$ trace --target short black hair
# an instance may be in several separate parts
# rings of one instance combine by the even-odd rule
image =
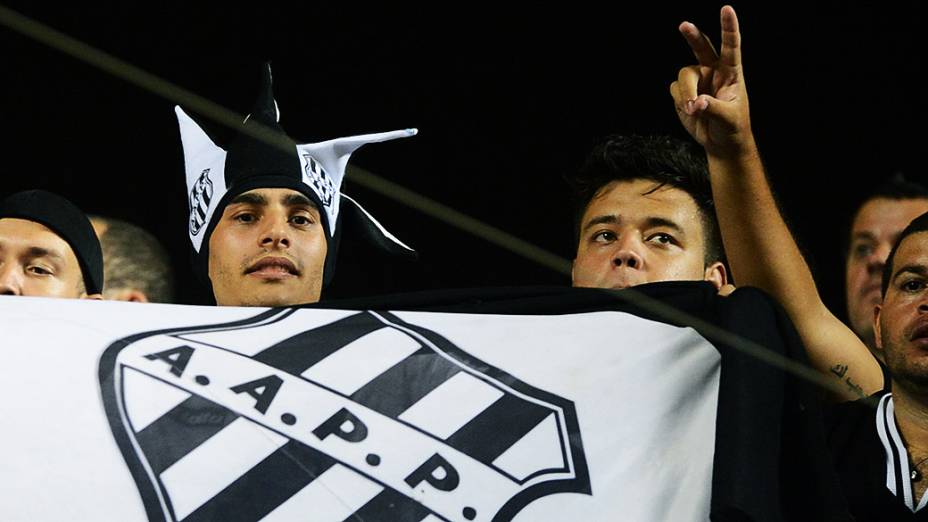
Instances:
[[[581,167],[566,178],[574,193],[575,245],[579,240],[579,233],[583,216],[590,203],[603,187],[612,182],[642,179],[654,181],[659,188],[665,185],[682,190],[691,196],[699,208],[705,237],[705,265],[725,259],[720,233],[716,216],[705,155],[692,143],[663,135],[642,136],[643,135],[609,135],[596,144]]]
[[[896,172],[889,180],[881,185],[872,193],[868,196],[864,202],[868,201],[872,199],[881,198],[896,200],[928,198],[928,186],[908,180],[903,172]]]
[[[105,225],[106,229],[100,236],[104,261],[105,281],[104,292],[116,289],[129,288],[143,291],[150,302],[161,303],[170,303],[174,301],[174,277],[170,258],[162,244],[150,233],[138,226],[122,220],[91,215],[92,219]]]
[[[905,238],[916,233],[928,232],[928,211],[912,221],[903,231],[895,243],[888,257],[883,270],[881,287],[884,298],[887,292],[893,273],[893,267],[895,255],[899,247]]]
[[[899,201],[903,200],[922,199],[928,199],[928,186],[908,180],[903,172],[896,172],[889,180],[880,185],[872,192],[868,194],[857,206],[851,216],[846,228],[847,232],[844,238],[844,246],[843,251],[846,258],[850,252],[853,223],[863,206],[869,202],[876,199],[885,199]]]

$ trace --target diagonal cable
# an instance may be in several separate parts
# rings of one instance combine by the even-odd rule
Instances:
[[[194,93],[145,71],[114,56],[0,5],[0,24],[152,93],[188,108],[213,121],[241,131],[255,138],[290,151],[291,147],[268,127],[260,125],[242,126],[243,116]],[[432,199],[389,181],[365,170],[353,167],[353,181],[392,199],[558,272],[569,273],[569,261],[505,232],[459,212]],[[697,329],[709,340],[724,343],[736,350],[822,388],[837,393],[844,391],[839,384],[807,366],[770,351],[755,342],[748,340],[631,289],[616,293],[617,298],[631,302],[671,322],[690,325]]]

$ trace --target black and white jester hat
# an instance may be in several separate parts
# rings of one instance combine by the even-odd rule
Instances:
[[[259,188],[289,188],[305,195],[319,207],[328,245],[322,284],[327,285],[333,278],[338,242],[344,224],[349,226],[348,233],[363,238],[389,253],[415,258],[416,253],[389,232],[353,199],[340,191],[348,161],[352,153],[362,145],[413,136],[418,130],[412,129],[347,137],[312,144],[296,144],[279,125],[279,110],[273,95],[270,65],[266,64],[263,70],[263,84],[254,109],[245,119],[237,135],[225,149],[216,145],[203,129],[177,105],[176,110],[184,152],[189,211],[188,234],[193,247],[195,270],[208,285],[209,238],[229,201],[247,191]],[[273,143],[256,139],[243,130],[262,127],[271,131]]]

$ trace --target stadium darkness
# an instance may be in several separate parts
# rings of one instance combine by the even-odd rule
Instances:
[[[572,256],[571,212],[562,174],[578,166],[594,142],[607,133],[668,133],[685,138],[666,89],[680,67],[694,60],[676,29],[681,20],[693,21],[718,41],[718,5],[702,2],[637,9],[618,3],[610,9],[538,7],[489,10],[471,5],[386,5],[370,8],[342,4],[213,8],[199,3],[40,6],[6,4],[22,13],[240,113],[248,112],[257,88],[259,63],[271,60],[284,129],[300,143],[359,133],[418,127],[421,133],[413,139],[368,146],[353,155],[352,163],[568,258]],[[921,23],[924,9],[914,2],[873,5],[821,2],[811,6],[789,3],[737,5],[743,36],[743,52],[755,132],[781,205],[810,259],[828,305],[843,314],[841,245],[849,217],[858,199],[898,169],[924,183],[923,90],[916,78],[924,64]],[[89,212],[130,220],[151,230],[168,246],[177,269],[181,302],[202,303],[205,296],[188,269],[183,159],[172,103],[0,26],[2,69],[3,172],[0,195],[35,187],[58,191]],[[343,244],[342,264],[327,298],[430,288],[570,283],[566,278],[352,183],[349,176],[345,192],[356,197],[393,232],[422,253],[419,265],[401,265],[349,241]]]

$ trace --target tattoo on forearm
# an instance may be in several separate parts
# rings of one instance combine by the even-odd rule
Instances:
[[[850,377],[844,377],[848,374],[849,365],[837,364],[830,369],[831,373],[844,381],[849,390],[860,397],[864,397],[866,396],[861,386],[853,382]]]
[[[846,378],[845,381],[849,389],[857,395],[862,398],[866,396],[861,386],[860,386],[853,382],[850,378]]]

